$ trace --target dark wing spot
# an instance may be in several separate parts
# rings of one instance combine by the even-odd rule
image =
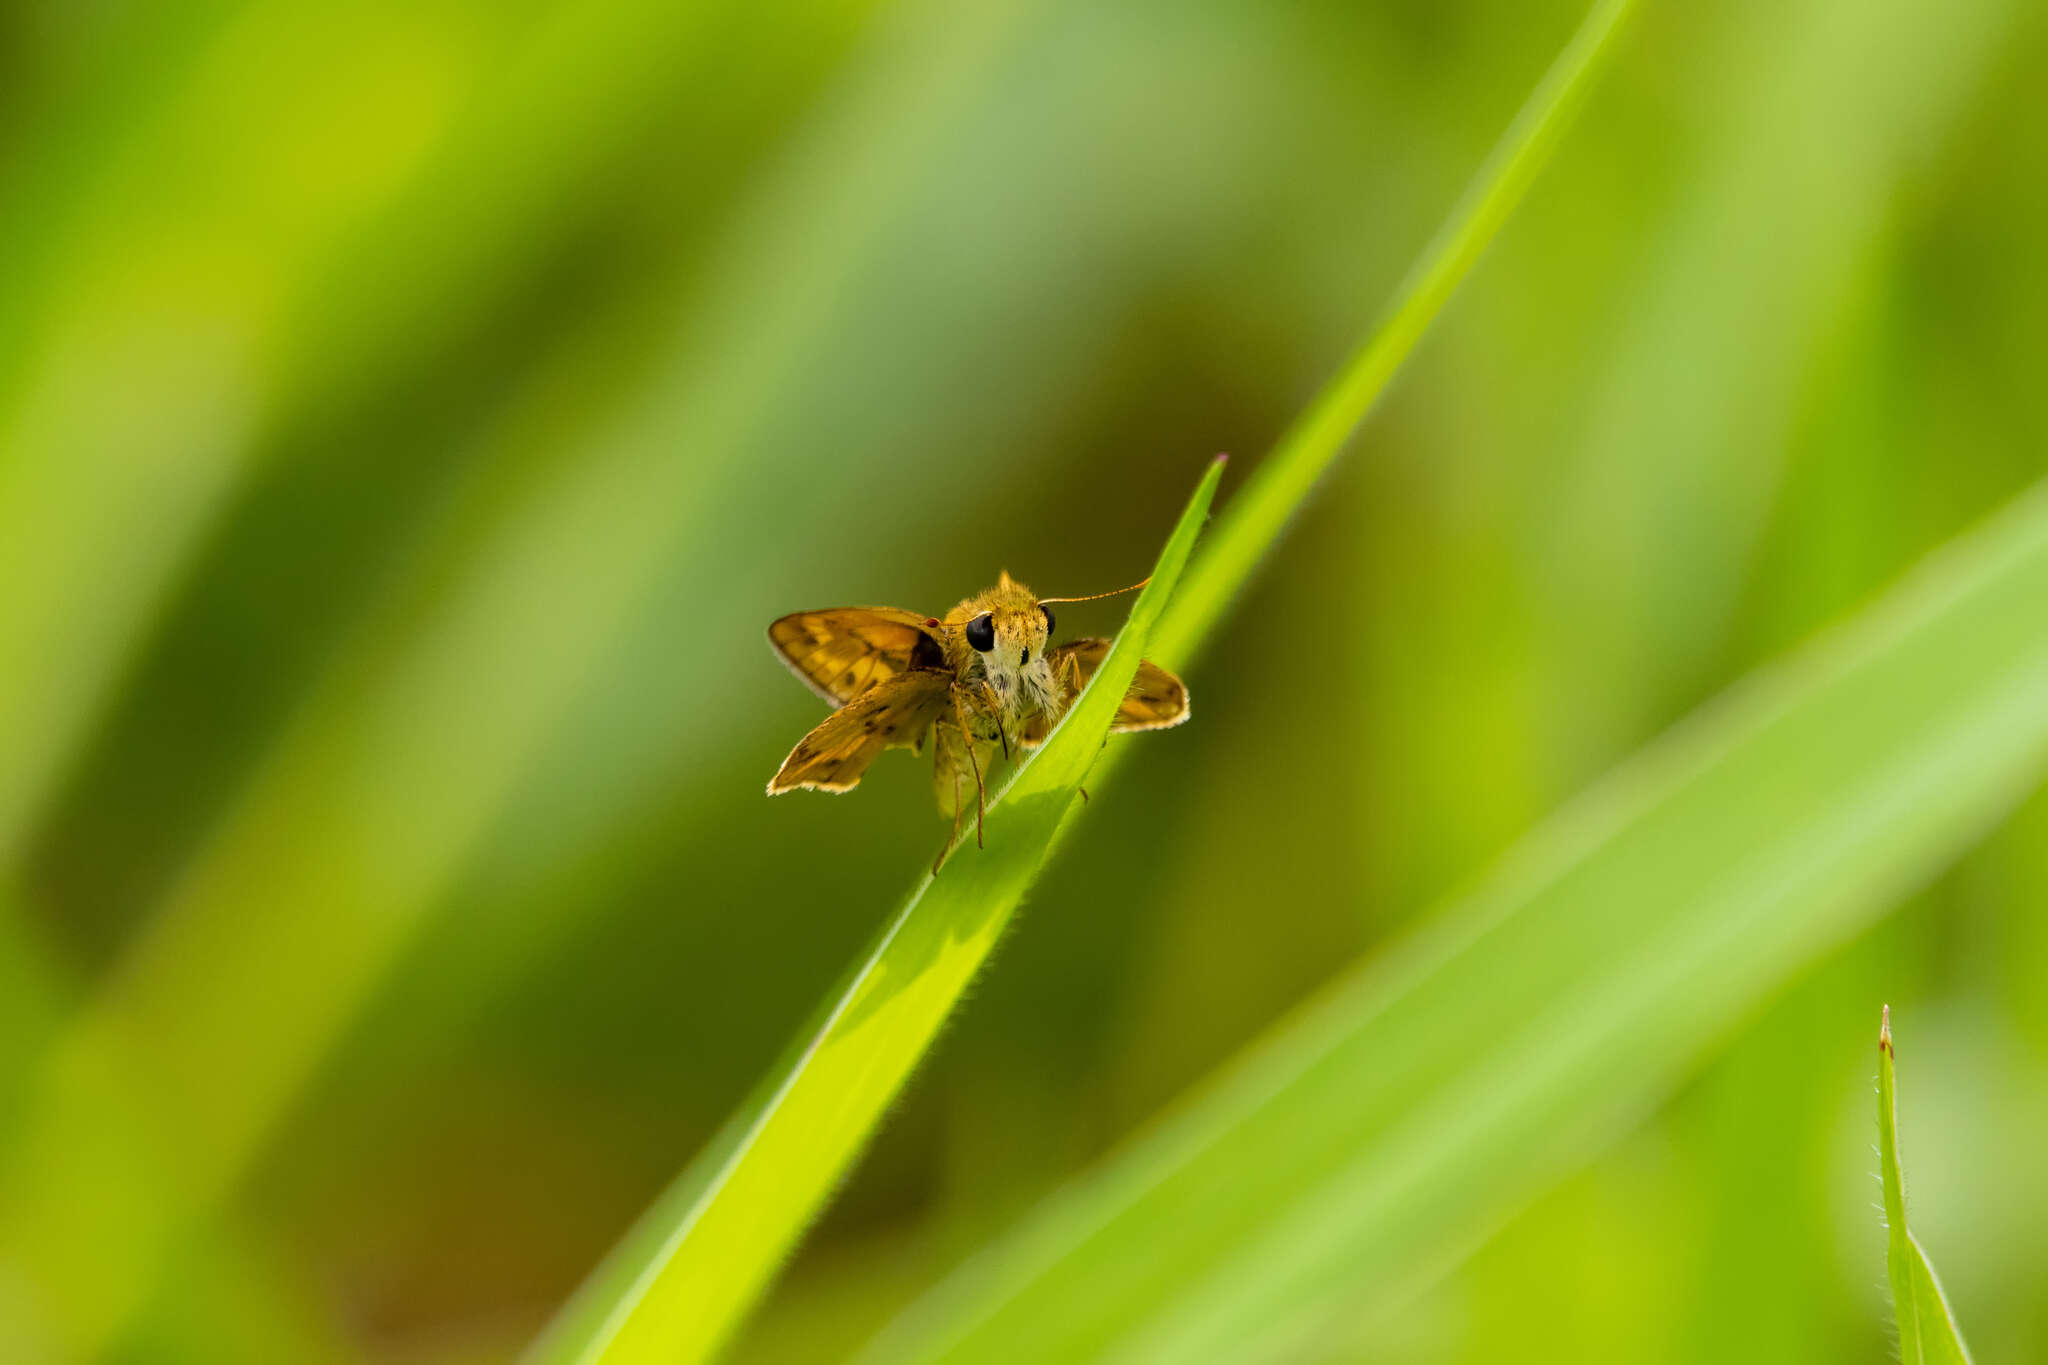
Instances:
[[[938,641],[930,635],[920,632],[913,646],[910,656],[911,668],[943,669],[945,665],[944,651]],[[935,619],[927,623],[935,627],[938,623]]]

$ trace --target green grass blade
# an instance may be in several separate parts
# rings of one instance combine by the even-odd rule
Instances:
[[[1383,393],[1417,344],[1525,195],[1577,111],[1621,28],[1631,0],[1600,0],[1549,68],[1397,293],[1394,308],[1231,499],[1158,632],[1153,655],[1163,661],[1182,662],[1195,651]]]
[[[710,1356],[738,1323],[855,1158],[1008,924],[1070,809],[1204,522],[1224,465],[1219,457],[1201,480],[1102,669],[1045,744],[1021,767],[988,810],[985,848],[958,850],[937,876],[927,874],[738,1119],[670,1190],[586,1286],[530,1357],[536,1362],[701,1360]]]
[[[1894,1300],[1902,1365],[1968,1365],[1970,1356],[1928,1257],[1908,1229],[1897,1137],[1895,1055],[1887,1006],[1880,1031],[1879,1118],[1884,1207],[1888,1232],[1887,1270]]]
[[[1255,1360],[1338,1306],[1399,1300],[1665,1092],[1750,1006],[1931,876],[2038,783],[2048,762],[2048,485],[1945,551],[1859,618],[1683,725],[1533,835],[1476,889],[1386,956],[1352,970],[1236,1063],[1185,1110],[942,1285],[876,1345],[873,1360]]]
[[[1522,197],[1575,109],[1628,7],[1628,0],[1604,0],[1594,11],[1546,76],[1402,290],[1392,313],[1235,498],[1153,634],[1153,656],[1183,658],[1205,635],[1369,410]],[[669,1359],[677,1342],[689,1342],[684,1359],[709,1348],[764,1282],[769,1266],[755,1268],[731,1311],[694,1299],[676,1259],[677,1240],[703,1202],[705,1187],[753,1150],[745,1126],[728,1129],[648,1214],[537,1346],[534,1360],[638,1359],[643,1353]],[[951,988],[927,1019],[913,1021],[928,1040],[1009,915],[1006,905],[984,934],[970,935],[953,971]],[[862,983],[877,955],[872,955],[834,996],[813,1037]],[[661,1304],[632,1297],[649,1286],[636,1280],[675,1281]],[[863,1104],[879,1111],[901,1082],[895,1072]],[[1056,839],[1061,824],[1056,811],[1042,818],[1043,836]],[[775,1102],[772,1090],[749,1101],[746,1114]],[[875,950],[880,955],[905,921],[899,918]],[[796,1229],[773,1243],[778,1257]],[[1044,754],[1019,779],[1046,767]],[[1004,797],[1013,809],[1020,794],[1014,786]],[[1037,864],[1017,879],[1019,893]],[[698,1244],[715,1249],[720,1243],[701,1237]],[[757,1158],[753,1170],[773,1172]],[[921,905],[915,896],[906,916]]]

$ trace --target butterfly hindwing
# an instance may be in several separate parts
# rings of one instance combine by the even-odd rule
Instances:
[[[799,741],[768,786],[771,796],[802,787],[841,794],[857,785],[866,768],[886,747],[920,748],[947,704],[949,676],[932,670],[916,669],[878,682],[827,718]]]
[[[1190,713],[1187,689],[1178,677],[1148,660],[1142,660],[1110,726],[1112,734],[1173,727],[1185,721]],[[1069,704],[1080,688],[1085,686],[1108,653],[1112,642],[1105,638],[1081,638],[1053,647],[1049,652],[1055,677],[1069,680],[1072,688],[1067,698]],[[1041,744],[1057,717],[1039,716],[1027,724],[1022,738],[1026,746]]]

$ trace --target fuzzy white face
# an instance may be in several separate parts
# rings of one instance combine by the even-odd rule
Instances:
[[[980,656],[983,669],[1002,709],[1006,726],[1014,730],[1021,721],[1042,712],[1056,709],[1058,702],[1057,688],[1042,638],[1034,643],[999,638],[995,648]]]
[[[1062,698],[1047,653],[1048,625],[1044,611],[1034,603],[1027,607],[1012,609],[997,608],[987,614],[986,624],[975,618],[965,633],[970,646],[987,639],[991,647],[972,650],[969,677],[986,679],[1002,714],[1005,729],[1014,733],[1022,722],[1042,712],[1057,712]]]

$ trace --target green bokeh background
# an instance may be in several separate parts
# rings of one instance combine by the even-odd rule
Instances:
[[[853,797],[763,799],[761,783],[822,709],[767,653],[761,628],[789,609],[867,601],[937,611],[1007,568],[1045,593],[1090,593],[1143,573],[1209,453],[1255,460],[1353,344],[1580,15],[1576,4],[782,0],[757,6],[430,1],[393,11],[220,1],[150,7],[27,5],[0,26],[0,1134],[43,1216],[0,1218],[0,1356],[62,1358],[63,1320],[103,1321],[115,1359],[506,1360],[740,1100],[938,846],[924,766],[892,754]],[[1562,800],[1751,668],[1806,638],[2047,471],[2048,10],[2016,0],[1736,0],[1713,8],[1650,3],[1529,201],[1193,674],[1194,722],[1142,745],[1043,879],[993,968],[731,1356],[757,1362],[833,1360],[1339,969],[1411,925]],[[1870,1361],[1888,1352],[1871,1089],[1877,1002],[1895,1007],[1914,1220],[1982,1360],[2048,1360],[2048,799],[2037,797],[1958,867],[1745,1021],[1701,1020],[1729,1042],[1687,1086],[1416,1300],[1323,1342],[1326,1361]],[[1064,608],[1063,629],[1108,634],[1122,603]]]

